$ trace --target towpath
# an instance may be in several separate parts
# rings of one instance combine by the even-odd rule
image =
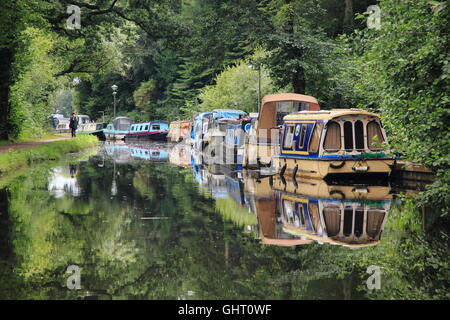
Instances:
[[[66,136],[62,136],[58,138],[50,139],[46,140],[42,140],[27,142],[13,143],[1,146],[0,147],[0,154],[6,152],[10,150],[18,150],[36,146],[52,142],[64,140],[71,139],[70,135]]]

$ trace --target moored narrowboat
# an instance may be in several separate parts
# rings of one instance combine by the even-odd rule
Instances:
[[[169,128],[168,122],[163,121],[150,121],[152,122],[135,123],[131,124],[129,132],[125,136],[125,141],[129,142],[130,141],[140,141],[144,140],[161,141],[166,141],[167,136]]]
[[[79,125],[76,131],[77,134],[88,134],[97,136],[100,140],[105,140],[104,130],[108,124],[104,123],[85,123]]]
[[[67,133],[71,132],[71,130],[69,126],[70,122],[69,118],[64,118],[62,119],[58,119],[58,123],[56,125],[55,131],[58,133]]]
[[[249,133],[248,138],[245,144],[244,153],[243,165],[247,167],[255,167],[270,166],[272,163],[272,156],[278,153],[280,134],[280,129],[283,122],[283,117],[291,113],[306,110],[310,110],[315,111],[320,110],[320,106],[315,98],[310,96],[290,93],[283,93],[281,94],[274,94],[265,96],[261,102],[261,108],[258,116],[258,120],[253,122],[252,127]]]
[[[204,113],[197,114],[194,118],[191,133],[191,143],[194,150],[201,151],[204,149],[204,136],[205,134],[208,130],[208,124],[212,113],[210,112],[202,112]]]
[[[108,140],[123,140],[125,136],[129,131],[129,129],[133,121],[130,118],[126,117],[118,117],[114,119],[112,123],[108,124],[106,128],[102,131],[104,131],[105,138]]]
[[[170,123],[169,127],[169,131],[167,137],[167,141],[169,142],[173,142],[178,143],[183,141],[187,141],[190,137],[192,126],[192,121],[188,120],[181,120],[177,121],[174,121]]]
[[[236,161],[226,161],[229,160],[233,160],[235,150],[239,143],[234,144],[234,141],[229,141],[228,148],[225,148],[226,144],[226,138],[227,134],[234,133],[234,128],[242,128],[243,125],[250,122],[250,118],[246,112],[240,110],[236,110],[216,109],[218,110],[213,110],[209,120],[206,133],[204,135],[204,146],[206,154],[209,158],[211,164],[234,164]],[[235,137],[239,141],[244,139],[239,137]],[[231,159],[228,159],[227,150]]]
[[[389,176],[394,161],[393,156],[383,148],[383,144],[386,140],[386,135],[381,125],[379,115],[362,110],[354,109],[336,109],[327,111],[304,111],[288,115],[284,117],[283,129],[279,154],[273,157],[274,169],[282,175],[318,178],[328,178],[338,176],[362,174],[366,177],[370,175]]]

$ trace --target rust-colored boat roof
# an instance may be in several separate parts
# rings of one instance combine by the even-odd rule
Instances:
[[[281,93],[277,94],[272,94],[264,96],[262,100],[262,105],[272,102],[293,101],[298,101],[310,103],[319,105],[317,99],[311,96],[299,94],[291,93]]]

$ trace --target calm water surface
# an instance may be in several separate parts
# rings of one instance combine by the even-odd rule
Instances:
[[[283,181],[275,177],[266,177],[260,173],[203,164],[201,156],[180,145],[172,146],[163,144],[133,145],[107,143],[98,149],[71,156],[61,162],[38,165],[0,183],[0,298],[5,299],[375,299],[410,298],[449,299],[449,258],[448,217],[427,208],[417,208],[410,199],[402,200],[400,194],[415,195],[417,191],[402,187],[395,182],[328,182],[317,180]],[[73,264],[80,269],[80,290],[69,290],[67,268]]]

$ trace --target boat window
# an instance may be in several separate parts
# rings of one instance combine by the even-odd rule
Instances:
[[[361,237],[364,231],[364,224],[363,226],[364,220],[364,208],[362,207],[358,207],[355,209],[354,226],[354,233],[357,238]]]
[[[382,209],[369,209],[367,212],[367,224],[366,231],[368,235],[372,238],[376,239],[379,235],[381,231],[386,212]]]
[[[311,152],[318,152],[318,149],[320,140],[320,136],[323,129],[323,123],[319,123],[319,122],[315,124],[315,125],[312,132],[310,142],[308,151]]]
[[[372,121],[367,124],[367,140],[368,148],[371,150],[381,150],[383,146],[380,144],[384,142],[384,138],[379,123],[375,121]]]
[[[149,125],[146,125],[144,130],[147,131],[149,127]]]
[[[276,125],[278,126],[283,124],[283,117],[291,113],[297,112],[303,110],[302,108],[302,104],[298,102],[292,101],[282,101],[280,102],[276,102]]]
[[[357,120],[355,123],[355,144],[356,150],[364,150],[364,133],[363,124],[361,120]]]
[[[306,125],[302,125],[300,137],[298,147],[299,149],[303,149],[305,141],[306,134],[306,130],[307,126]]]
[[[346,121],[344,124],[344,146],[345,150],[353,150],[353,126],[351,121]]]
[[[343,234],[348,237],[349,236],[351,236],[353,231],[353,208],[349,206],[346,206],[344,210],[344,219]]]
[[[340,128],[339,124],[333,121],[332,121],[327,124],[327,129],[325,138],[324,143],[324,149],[329,152],[336,152],[341,149],[341,137]]]
[[[153,125],[152,128],[152,130],[160,130],[160,125]]]
[[[325,222],[328,237],[332,237],[338,235],[340,231],[341,215],[341,211],[339,207],[331,205],[332,206],[326,207],[323,210],[323,214]]]
[[[293,125],[289,125],[288,127],[287,125],[286,131],[284,143],[284,148],[288,148],[292,149],[292,145],[294,140],[293,141],[294,131],[294,127]]]
[[[321,223],[319,215],[319,209],[317,204],[315,203],[309,203],[308,208],[314,230],[314,232],[321,232]]]

